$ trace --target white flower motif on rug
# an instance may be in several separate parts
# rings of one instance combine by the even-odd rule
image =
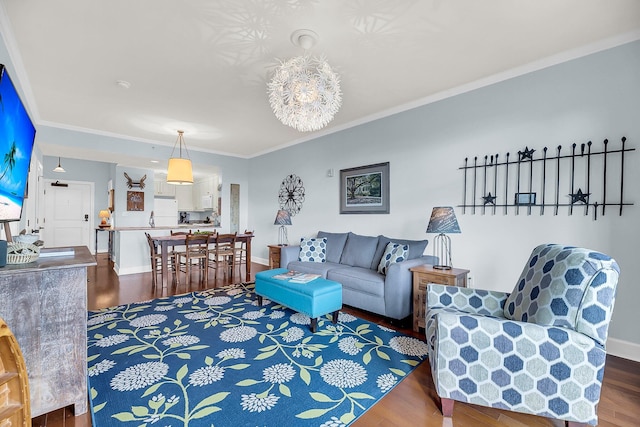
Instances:
[[[154,425],[192,427],[252,426],[346,427],[393,388],[426,358],[427,343],[343,313],[338,314],[338,324],[332,324],[330,315],[318,319],[317,333],[310,333],[308,317],[265,299],[263,307],[257,305],[252,284],[239,284],[227,288],[187,294],[89,312],[88,325],[88,370],[91,408],[95,427]]]

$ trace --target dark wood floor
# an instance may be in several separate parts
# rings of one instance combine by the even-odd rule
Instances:
[[[464,427],[487,426],[537,426],[541,427],[562,426],[561,422],[540,417],[458,403],[455,405],[453,419],[443,418],[436,404],[435,393],[428,362],[424,362],[392,391],[354,423],[352,427],[402,427],[413,426],[432,427],[437,426]],[[640,426],[640,363],[608,355],[599,410],[599,426]],[[88,306],[90,310],[150,299],[169,294],[182,293],[203,288],[194,281],[190,290],[183,283],[175,290],[151,290],[151,273],[130,275],[119,277],[115,274],[105,256],[99,255],[97,266],[88,268]],[[70,407],[33,419],[33,425],[55,427],[68,426],[91,427],[90,414],[74,417]],[[398,325],[390,325],[380,317],[354,309],[345,307],[345,311],[373,322],[398,329]],[[216,282],[211,276],[207,288],[220,287],[240,280],[236,277],[233,281],[220,275]],[[424,339],[424,333],[416,334],[410,329],[401,328],[402,332]],[[252,272],[264,270],[265,266],[252,264]]]

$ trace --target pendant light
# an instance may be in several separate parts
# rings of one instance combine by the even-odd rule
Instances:
[[[167,176],[167,183],[177,185],[193,185],[193,176],[191,160],[189,158],[187,148],[183,138],[184,131],[178,129],[178,137],[168,163]],[[175,149],[179,146],[179,157],[174,157]],[[182,157],[182,150],[184,144],[185,158]]]
[[[64,173],[66,172],[64,168],[62,166],[61,168],[60,158],[59,156],[59,161],[57,167],[56,166],[53,170],[53,172]]]

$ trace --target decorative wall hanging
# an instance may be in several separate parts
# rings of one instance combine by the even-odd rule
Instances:
[[[305,190],[301,178],[293,174],[291,174],[284,178],[281,184],[278,197],[281,210],[287,210],[291,216],[296,215],[300,210],[305,199]]]
[[[127,211],[144,211],[144,192],[136,191],[127,191]]]
[[[550,208],[554,215],[558,215],[560,207],[567,207],[569,216],[579,209],[585,216],[591,212],[596,220],[598,213],[605,215],[607,206],[617,206],[618,215],[622,215],[623,207],[635,204],[624,200],[624,176],[625,154],[636,149],[625,147],[626,137],[621,137],[621,148],[613,149],[609,148],[609,141],[604,139],[602,151],[594,151],[592,142],[570,145],[568,154],[563,153],[561,144],[557,146],[553,155],[545,146],[540,152],[525,146],[524,151],[518,151],[515,160],[508,152],[504,158],[499,155],[485,155],[483,161],[474,156],[473,165],[469,164],[469,158],[465,158],[463,167],[458,168],[463,171],[464,178],[462,213],[465,214],[469,208],[474,215],[478,209],[483,214],[489,212],[494,215],[500,207],[504,215],[508,214],[511,207],[517,216],[522,208],[530,216],[534,208],[539,210],[540,215],[545,214],[545,208]],[[611,167],[617,165],[620,169],[612,172]]]
[[[125,172],[124,171],[124,175],[126,179],[128,189],[135,188],[133,187],[144,189],[145,187],[146,173],[139,181],[135,181]]]
[[[340,214],[388,214],[390,210],[389,185],[389,162],[340,170]]]

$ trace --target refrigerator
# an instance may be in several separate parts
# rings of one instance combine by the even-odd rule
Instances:
[[[156,227],[167,226],[173,227],[178,225],[178,213],[177,200],[165,198],[154,198],[154,221]]]

